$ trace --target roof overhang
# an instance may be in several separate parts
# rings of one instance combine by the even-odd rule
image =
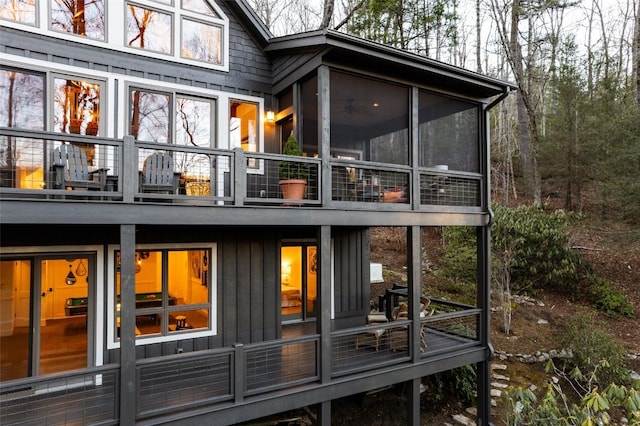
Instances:
[[[365,69],[369,72],[381,75],[388,74],[396,80],[402,80],[419,85],[438,88],[467,97],[486,100],[518,89],[515,85],[504,81],[388,46],[332,30],[319,30],[310,32],[275,38],[265,47],[265,51],[274,56],[288,55],[311,50],[324,51],[322,55],[324,63]]]

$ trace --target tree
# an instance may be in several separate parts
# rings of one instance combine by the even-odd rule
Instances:
[[[635,34],[633,44],[634,44],[633,53],[634,59],[633,63],[636,87],[636,104],[640,106],[640,2],[638,2],[638,9],[636,13],[635,26]]]
[[[323,17],[320,26],[321,29],[328,28],[329,25],[333,16],[334,4],[334,0],[324,0]]]

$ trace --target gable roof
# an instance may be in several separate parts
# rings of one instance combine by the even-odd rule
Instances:
[[[480,99],[488,99],[517,89],[516,85],[504,81],[396,48],[329,29],[323,29],[279,37],[274,37],[255,12],[244,0],[231,0],[237,11],[241,12],[249,24],[255,27],[256,34],[264,50],[273,58],[311,51],[321,54],[323,61],[366,68],[371,71],[382,72],[390,69],[394,78],[415,82],[423,82],[430,86],[435,86],[453,92]]]

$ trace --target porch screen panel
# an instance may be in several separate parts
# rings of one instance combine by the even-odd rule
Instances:
[[[410,156],[409,125],[409,91],[408,87],[387,83],[369,78],[332,71],[330,79],[331,113],[331,148],[347,150],[360,153],[363,160],[391,164],[408,165]]]
[[[422,90],[419,94],[419,135],[420,167],[446,166],[450,170],[480,173],[479,145],[479,105],[472,103],[466,102],[427,92]]]

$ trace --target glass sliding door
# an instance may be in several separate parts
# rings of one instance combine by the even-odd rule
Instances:
[[[93,281],[95,256],[79,255],[71,257],[32,257],[0,260],[0,302],[1,306],[0,323],[0,381],[9,380],[76,369],[85,368],[90,364],[91,355],[88,332],[93,312]]]

